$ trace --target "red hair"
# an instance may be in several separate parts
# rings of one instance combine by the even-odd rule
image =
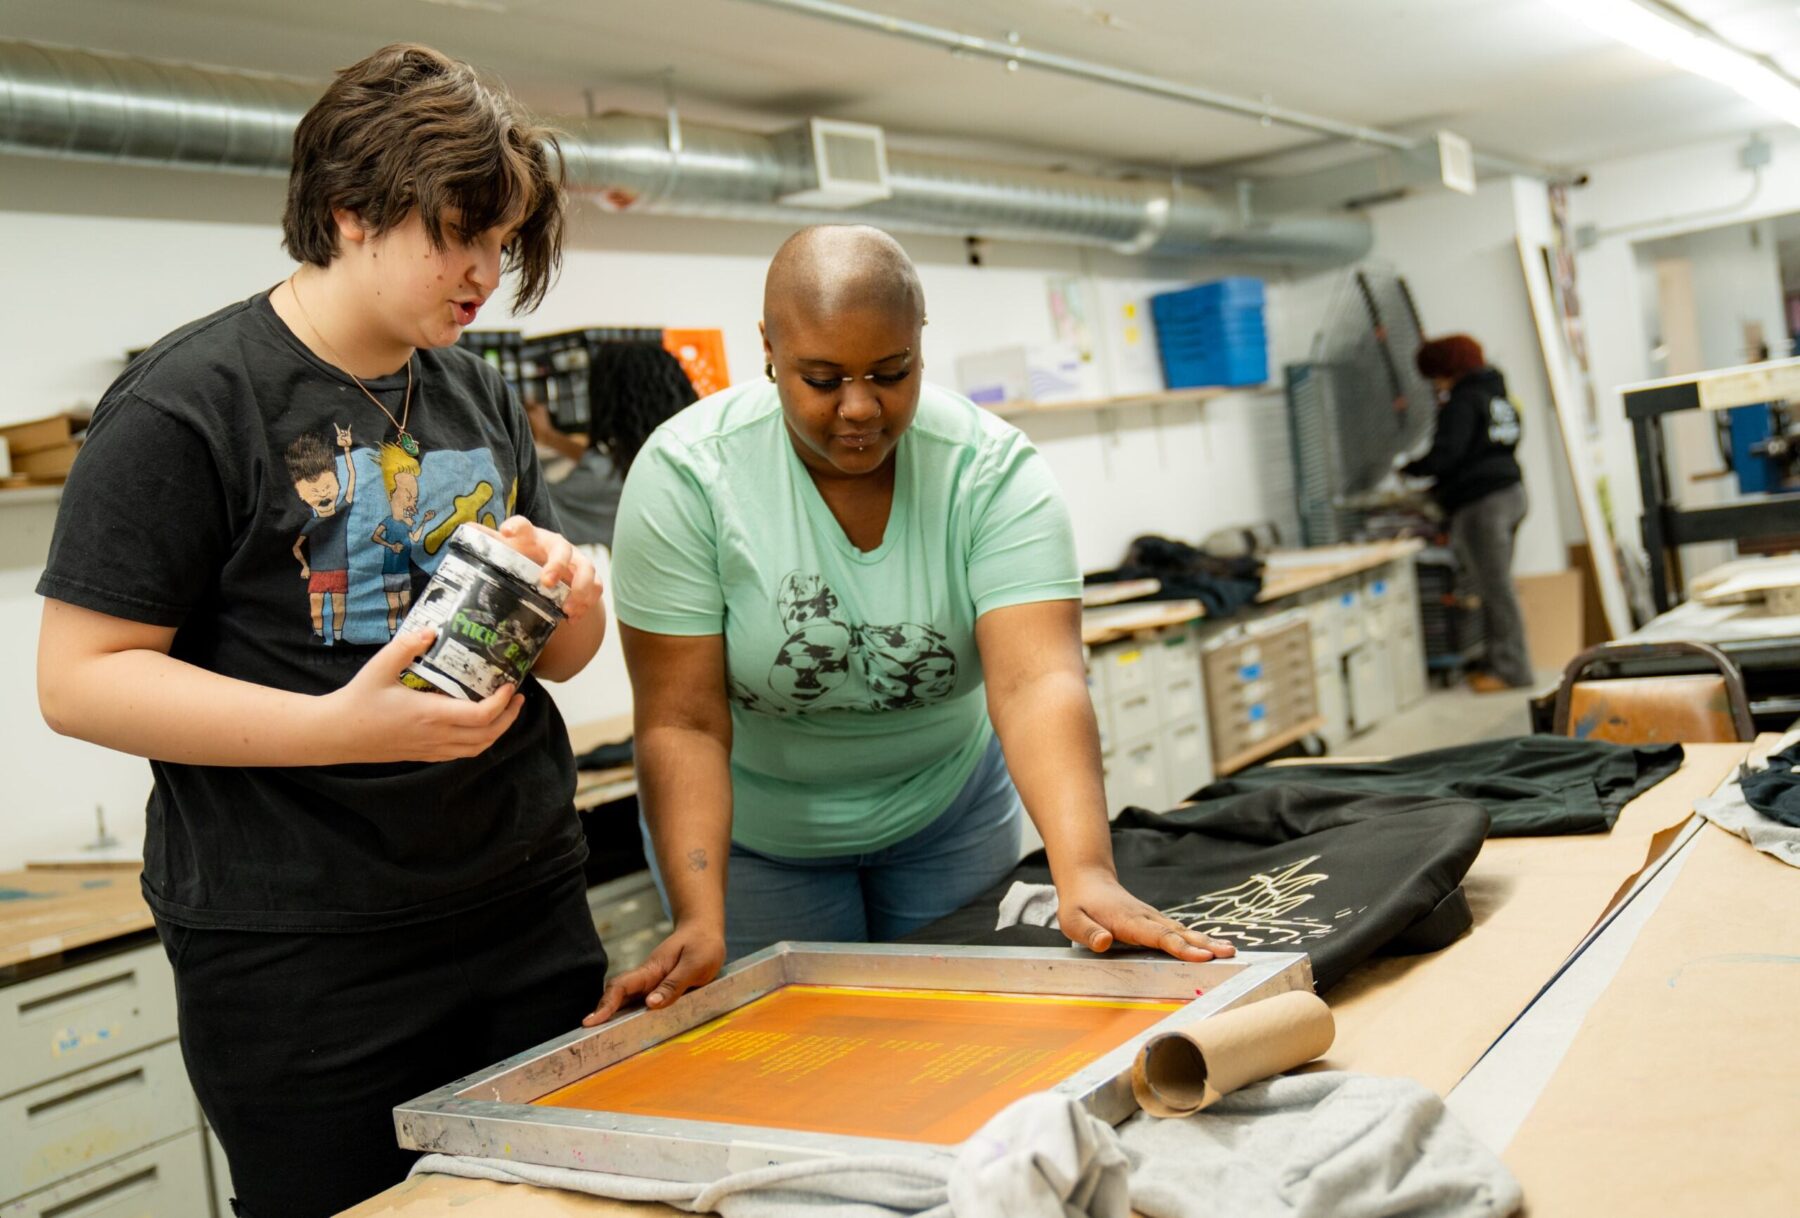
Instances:
[[[1417,370],[1426,378],[1441,378],[1457,381],[1485,367],[1486,361],[1482,348],[1476,340],[1465,334],[1456,334],[1425,341],[1418,350],[1415,359]]]

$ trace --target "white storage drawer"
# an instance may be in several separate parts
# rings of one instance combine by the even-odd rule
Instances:
[[[1115,815],[1127,806],[1136,806],[1153,811],[1166,811],[1169,801],[1162,745],[1159,739],[1152,738],[1119,748],[1106,762],[1106,790],[1109,815]]]
[[[1340,655],[1347,653],[1362,643],[1367,638],[1363,619],[1364,603],[1362,588],[1356,582],[1344,582],[1332,586],[1329,593],[1334,611],[1336,648]]]
[[[1353,730],[1359,734],[1395,714],[1395,692],[1392,666],[1386,641],[1371,641],[1352,654],[1349,665],[1349,712]]]
[[[0,1206],[0,1218],[200,1218],[211,1213],[205,1161],[206,1152],[201,1131],[197,1129]]]
[[[1111,743],[1114,754],[1122,753],[1135,743],[1160,732],[1163,718],[1157,689],[1151,684],[1115,696],[1111,707],[1112,735]]]
[[[123,1154],[141,1149],[197,1126],[199,1119],[197,1102],[188,1081],[179,1045],[171,1040],[157,1047],[79,1072],[0,1100],[0,1199],[13,1199]]]
[[[1105,665],[1090,649],[1085,656],[1086,679],[1091,702],[1094,710],[1100,743],[1100,749],[1103,754],[1109,751],[1116,736],[1112,722],[1112,710]]]
[[[1164,803],[1171,805],[1187,799],[1213,780],[1213,773],[1210,735],[1205,720],[1196,716],[1184,722],[1176,722],[1164,730],[1163,743],[1168,798]]]
[[[1333,748],[1340,746],[1349,738],[1350,730],[1346,690],[1341,662],[1334,658],[1319,665],[1315,671],[1318,713],[1326,720],[1319,733]]]
[[[1201,673],[1201,651],[1197,628],[1192,623],[1165,628],[1156,633],[1156,660],[1159,679],[1165,689],[1176,683],[1183,683],[1191,679],[1198,679]]]
[[[1201,672],[1196,664],[1193,671],[1180,678],[1172,678],[1162,687],[1161,719],[1166,724],[1175,724],[1202,717],[1204,713],[1204,697]]]
[[[1115,705],[1122,699],[1135,693],[1152,689],[1157,681],[1157,667],[1153,654],[1141,640],[1133,639],[1107,645],[1093,652],[1093,662],[1103,670],[1101,678],[1108,697]]]
[[[175,1037],[176,1009],[172,971],[160,943],[152,942],[140,948],[60,970],[0,989],[0,1097]]]

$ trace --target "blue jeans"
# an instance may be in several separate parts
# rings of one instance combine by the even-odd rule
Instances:
[[[875,942],[893,940],[962,907],[1011,871],[1020,858],[1021,804],[995,737],[958,795],[940,815],[908,839],[866,854],[816,858],[785,858],[752,851],[734,842],[730,849],[726,909],[727,956],[733,960],[779,941]],[[647,830],[640,821],[651,870],[666,911],[668,898]]]

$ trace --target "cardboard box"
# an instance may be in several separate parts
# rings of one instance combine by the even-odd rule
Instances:
[[[1539,671],[1560,671],[1584,646],[1584,583],[1580,570],[1571,569],[1549,574],[1515,577],[1515,589],[1526,631],[1528,648],[1533,668]]]
[[[0,425],[0,435],[6,442],[16,469],[24,470],[19,458],[34,453],[53,450],[70,443],[86,425],[86,418],[67,413],[40,419]]]
[[[1087,400],[1100,396],[1099,373],[1092,363],[1083,359],[1076,349],[1063,343],[1038,346],[1016,346],[962,356],[956,363],[959,389],[975,403],[989,406],[1024,401],[1046,404]]]
[[[14,473],[24,475],[35,481],[59,481],[66,477],[79,451],[79,443],[66,442],[60,446],[13,456],[12,469]]]

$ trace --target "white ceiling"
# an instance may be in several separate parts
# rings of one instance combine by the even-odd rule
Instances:
[[[0,0],[0,36],[321,78],[386,41],[425,41],[493,71],[531,105],[551,114],[579,113],[589,90],[602,108],[659,109],[661,69],[673,67],[685,114],[769,127],[812,113],[880,123],[898,144],[993,149],[1039,163],[1208,166],[1247,161],[1316,142],[1305,133],[1026,69],[1010,74],[1000,65],[735,0],[80,0]],[[1140,70],[1360,123],[1420,133],[1447,126],[1495,153],[1572,167],[1610,156],[1770,126],[1770,119],[1729,91],[1614,44],[1559,12],[1553,0],[854,0],[862,7],[996,38],[1016,29],[1027,45]],[[1730,37],[1800,70],[1800,6],[1793,0],[1689,0],[1688,8]]]

